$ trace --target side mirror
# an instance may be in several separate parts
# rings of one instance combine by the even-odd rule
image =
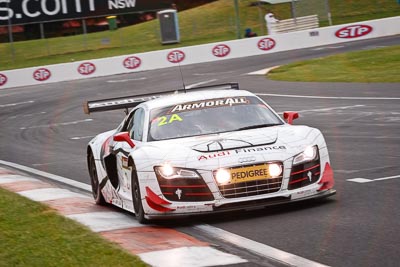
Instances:
[[[119,133],[113,136],[113,140],[116,142],[127,142],[130,146],[132,148],[136,147],[135,146],[135,145],[130,137],[128,132],[122,132],[120,133]]]
[[[287,123],[289,124],[293,124],[293,120],[299,118],[299,114],[297,112],[287,111],[283,113],[283,116]]]

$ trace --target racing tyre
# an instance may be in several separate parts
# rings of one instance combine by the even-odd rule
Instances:
[[[89,171],[92,189],[92,194],[96,204],[101,205],[105,205],[106,203],[104,197],[101,192],[95,164],[95,160],[92,153],[90,153],[88,158],[89,166]]]
[[[142,224],[144,224],[148,222],[148,221],[144,216],[144,212],[142,203],[141,196],[140,188],[136,171],[134,167],[132,167],[131,182],[132,197],[134,209],[135,211],[135,216],[138,222]]]

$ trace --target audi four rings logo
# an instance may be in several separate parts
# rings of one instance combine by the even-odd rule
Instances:
[[[42,82],[47,80],[51,77],[51,73],[48,69],[44,68],[40,68],[40,69],[35,70],[33,74],[33,78],[38,81]]]
[[[88,75],[92,74],[96,71],[96,67],[93,63],[89,62],[85,62],[81,64],[80,64],[78,68],[78,72],[82,75]]]
[[[134,69],[138,68],[141,64],[141,59],[135,56],[129,56],[131,57],[127,57],[123,62],[123,66],[128,69]]]
[[[260,50],[267,51],[273,49],[276,45],[276,41],[274,39],[270,38],[262,38],[257,44],[257,45]]]
[[[254,156],[249,157],[239,158],[239,163],[247,163],[256,161],[256,157]]]
[[[0,86],[2,86],[6,84],[8,79],[6,78],[8,77],[0,73]]]
[[[167,56],[167,60],[172,63],[178,63],[182,62],[185,58],[185,53],[182,51],[178,50],[174,50],[170,52],[169,52]]]
[[[216,45],[212,50],[212,54],[217,57],[224,57],[228,55],[229,55],[230,51],[231,51],[230,47],[224,44],[218,44],[220,45]]]

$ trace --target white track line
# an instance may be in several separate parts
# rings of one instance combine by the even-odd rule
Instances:
[[[272,247],[243,237],[226,231],[209,225],[203,224],[205,225],[200,225],[194,226],[194,228],[206,233],[214,238],[236,245],[236,246],[244,248],[257,254],[283,263],[291,266],[306,267],[320,267],[327,266],[286,252]]]
[[[400,177],[400,175],[397,175],[393,176],[385,177],[373,179],[361,178],[356,178],[348,179],[346,180],[350,182],[361,183],[366,183],[378,181],[381,181],[395,179],[399,179]]]
[[[385,135],[379,136],[373,136],[355,135],[333,135],[327,134],[331,132],[329,131],[323,131],[324,135],[325,138],[329,137],[330,138],[341,138],[358,139],[362,138],[369,139],[400,139],[400,136],[383,136]]]
[[[183,247],[166,250],[148,252],[139,254],[138,255],[142,260],[154,267],[170,267],[181,266],[200,267],[213,266],[230,265],[232,266],[240,263],[244,263],[248,261],[234,255],[223,252],[211,247],[205,247]]]
[[[315,112],[326,112],[336,110],[343,110],[355,108],[363,107],[366,105],[355,105],[351,106],[344,106],[338,107],[324,108],[320,109],[304,110],[300,110],[296,112],[300,113]],[[282,115],[284,113],[282,112],[276,112],[280,115]]]
[[[330,46],[317,48],[313,48],[310,50],[316,51],[328,49],[337,49],[345,47],[346,46],[340,45],[342,46]]]
[[[270,71],[279,67],[281,66],[274,66],[272,67],[263,69],[249,73],[246,74],[249,75],[265,75],[269,73]]]
[[[220,72],[204,73],[194,73],[193,76],[207,76],[216,75],[216,76],[220,75],[229,74],[233,73],[233,71],[228,71],[224,72]]]
[[[139,77],[141,78],[124,79],[120,80],[109,80],[106,82],[111,83],[122,83],[132,81],[138,81],[145,80],[148,78],[144,77]]]
[[[380,181],[392,179],[396,179],[400,178],[400,175],[396,175],[396,176],[385,177],[381,178],[373,179],[375,181]]]
[[[93,136],[83,136],[79,137],[73,137],[69,139],[74,140],[89,139],[95,137]]]
[[[301,98],[320,99],[333,99],[352,100],[400,100],[400,98],[396,97],[337,97],[317,96],[313,96],[297,95],[293,95],[275,94],[259,93],[255,93],[256,95],[263,96],[280,97],[297,98]]]
[[[350,109],[354,108],[365,107],[365,105],[353,105],[351,106],[345,106],[337,107],[327,108],[315,109],[305,110],[299,111],[303,113],[310,112],[320,112],[336,110],[343,110]]]
[[[217,81],[217,79],[212,79],[210,80],[209,80],[193,84],[189,85],[186,86],[186,89],[189,89],[202,85],[212,82]]]
[[[14,119],[24,117],[30,117],[40,115],[46,114],[46,112],[38,112],[40,113],[36,113],[21,115],[17,115],[9,117],[8,119]]]
[[[13,168],[31,173],[59,182],[78,188],[86,191],[91,192],[91,186],[87,184],[76,181],[66,178],[52,174],[38,170],[25,166],[1,160],[0,159],[0,164],[2,164]]]
[[[44,125],[40,125],[27,127],[22,127],[19,129],[23,130],[28,129],[41,128],[45,128],[61,126],[74,125],[81,123],[93,121],[93,119],[87,119],[83,120],[74,121],[70,122],[58,123]]]
[[[19,105],[34,103],[36,101],[27,101],[25,102],[21,102],[8,104],[0,105],[0,108],[9,107],[11,107]]]

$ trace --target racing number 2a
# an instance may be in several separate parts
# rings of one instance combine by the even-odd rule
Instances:
[[[173,123],[173,122],[178,121],[183,121],[183,120],[180,116],[176,114],[172,114],[170,117],[166,116],[163,116],[159,118],[159,121],[158,126],[162,126]]]

